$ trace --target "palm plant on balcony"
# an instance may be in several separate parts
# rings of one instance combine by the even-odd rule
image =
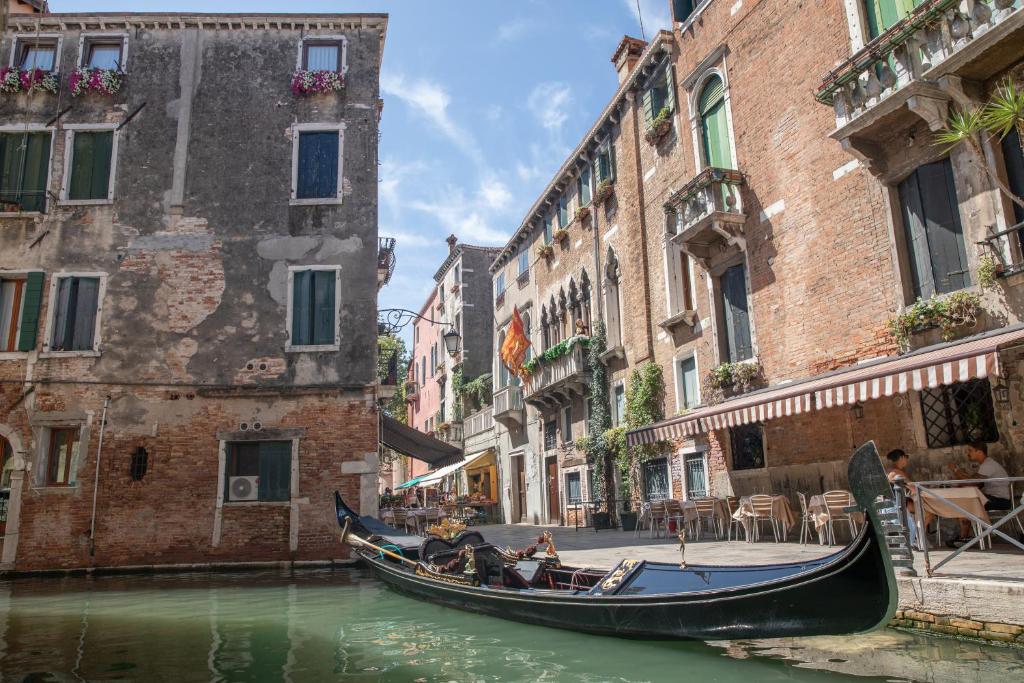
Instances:
[[[1004,195],[1019,206],[1024,207],[1024,198],[1016,195],[994,171],[986,161],[981,141],[983,135],[1002,140],[1015,129],[1024,154],[1024,88],[1007,78],[997,89],[990,99],[981,107],[956,111],[951,113],[946,127],[936,133],[936,144],[944,146],[947,152],[965,143],[972,152],[972,162],[978,164]]]

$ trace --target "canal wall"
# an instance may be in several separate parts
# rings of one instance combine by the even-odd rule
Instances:
[[[898,577],[899,607],[891,626],[950,636],[972,638],[1024,646],[1024,585],[1020,582],[963,578],[940,578]]]

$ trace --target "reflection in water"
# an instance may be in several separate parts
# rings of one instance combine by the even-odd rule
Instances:
[[[358,570],[16,580],[0,583],[0,679],[26,681],[122,680],[145,681],[479,681],[666,681],[670,680],[757,681],[851,681],[850,673],[880,680],[991,681],[1021,679],[1020,652],[890,632],[854,638],[719,643],[651,643],[586,636],[463,613],[399,596]]]

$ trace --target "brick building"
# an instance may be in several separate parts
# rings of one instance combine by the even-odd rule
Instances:
[[[629,373],[649,361],[661,367],[666,384],[665,421],[631,435],[631,442],[657,442],[660,454],[643,465],[644,498],[806,491],[845,486],[845,461],[854,445],[873,438],[882,451],[900,446],[915,455],[918,478],[941,476],[943,464],[963,457],[963,444],[974,438],[992,442],[992,454],[1012,472],[1021,470],[1019,323],[1021,319],[1019,227],[1004,233],[1023,218],[988,173],[1022,194],[1024,163],[1016,136],[982,142],[985,160],[979,163],[967,144],[946,153],[933,139],[953,108],[981,104],[1007,76],[1020,75],[1023,16],[1019,8],[965,8],[954,16],[951,2],[924,2],[909,16],[891,16],[871,3],[801,5],[763,0],[744,3],[673,3],[674,29],[644,42],[626,38],[613,55],[621,86],[592,129],[559,170],[491,270],[507,277],[519,253],[537,254],[538,243],[553,247],[534,267],[529,301],[516,305],[534,310],[533,342],[539,353],[571,335],[574,318],[606,321],[612,421],[621,423]],[[572,442],[587,411],[588,369],[578,349],[539,370],[526,394],[526,425],[534,461],[525,479],[543,493],[532,506],[535,521],[566,519],[568,501],[585,496],[587,464]],[[960,292],[979,297],[972,323],[952,330],[957,339],[943,345],[935,329],[912,332],[903,355],[887,324],[918,300]],[[612,196],[575,221],[576,210],[597,192],[606,157]],[[752,374],[751,386],[713,386],[712,370]],[[983,290],[978,273],[989,258],[1005,276]],[[498,331],[509,317],[496,307]],[[922,58],[907,46],[929,46]],[[582,296],[584,271],[593,290]]]
[[[56,14],[11,18],[1,52],[14,66],[37,65],[55,82],[0,98],[0,201],[0,312],[0,444],[5,451],[4,484],[9,496],[2,565],[18,570],[217,562],[323,560],[348,557],[339,544],[330,495],[336,488],[365,511],[376,509],[378,428],[376,358],[378,265],[377,200],[378,81],[387,15]]]

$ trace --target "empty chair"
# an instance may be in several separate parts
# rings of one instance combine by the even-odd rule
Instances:
[[[739,538],[739,531],[744,528],[741,520],[734,517],[734,515],[739,508],[739,498],[736,496],[727,496],[725,500],[728,513],[728,525],[727,540],[732,540],[732,535],[733,529],[735,526],[737,541]]]
[[[797,492],[797,496],[800,504],[801,514],[800,544],[805,544],[810,536],[814,525],[814,519],[808,508],[807,498],[803,492]]]
[[[638,537],[642,528],[645,523],[650,523],[651,509],[651,504],[648,502],[644,502],[640,505],[640,509],[638,514],[637,521],[634,531],[634,535]]]
[[[408,529],[409,515],[407,510],[401,509],[394,509],[392,513],[392,525],[395,529],[406,530]]]
[[[650,534],[652,538],[657,533],[660,537],[661,529],[664,528],[667,536],[668,526],[668,522],[669,516],[665,501],[652,501],[650,504]]]
[[[749,501],[753,514],[752,521],[751,519],[754,541],[758,540],[759,536],[759,526],[766,522],[771,525],[775,542],[778,542],[779,535],[778,520],[775,516],[774,509],[774,502],[772,496],[761,494],[750,496]]]
[[[702,531],[705,525],[715,534],[716,539],[720,539],[721,535],[723,531],[717,513],[717,499],[709,497],[698,498],[692,499],[697,509],[698,517],[698,530]]]
[[[842,490],[834,490],[823,493],[827,515],[826,534],[830,545],[835,545],[835,536],[834,523],[846,521],[852,538],[856,537],[857,529],[851,513],[844,510],[853,504],[853,499],[850,492]]]

